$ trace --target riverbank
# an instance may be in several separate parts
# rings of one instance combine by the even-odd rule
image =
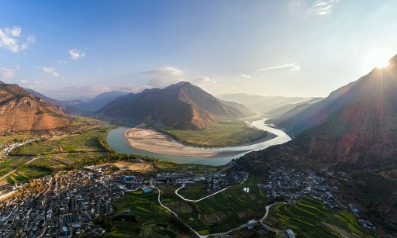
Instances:
[[[174,156],[188,157],[207,158],[225,157],[237,155],[248,151],[249,150],[227,151],[220,149],[210,149],[198,148],[181,144],[176,141],[170,136],[154,130],[145,128],[132,128],[125,131],[124,135],[127,140],[129,145],[134,148],[137,149],[153,153]]]
[[[239,120],[221,120],[207,128],[199,130],[188,130],[178,129],[155,125],[144,125],[140,127],[149,129],[153,129],[162,133],[166,134],[171,137],[176,141],[180,143],[188,146],[206,148],[219,148],[232,147],[247,146],[269,140],[275,137],[275,135],[269,135],[269,132],[251,126],[252,122]]]

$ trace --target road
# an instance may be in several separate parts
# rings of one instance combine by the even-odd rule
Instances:
[[[270,204],[266,206],[266,212],[262,219],[260,219],[260,222],[263,223],[267,217],[269,213],[270,209],[273,205],[275,205],[283,203],[284,202],[276,202],[271,204]]]
[[[16,169],[13,170],[4,175],[0,177],[0,181],[4,179],[8,176],[16,172],[18,170]],[[32,159],[25,163],[25,164],[29,164],[38,159],[39,158],[32,158]]]
[[[231,232],[247,227],[247,224],[243,224],[237,227],[225,232],[219,233],[209,234],[205,235],[201,235],[195,230],[187,224],[182,220],[181,220],[188,228],[200,238],[206,238],[210,236],[216,236],[229,234]],[[220,192],[225,191],[225,190],[230,187],[227,187],[212,194],[197,200],[194,200],[186,199],[182,196],[177,193],[178,190],[182,189],[185,185],[183,185],[183,186],[176,190],[175,193],[177,195],[182,199],[185,201],[190,202],[198,202],[215,195]],[[169,208],[163,204],[161,202],[161,191],[158,187],[154,187],[158,190],[159,194],[158,195],[158,200],[159,204],[170,212],[178,218],[180,218],[179,217],[176,212],[173,211]],[[265,216],[267,216],[268,210],[270,210],[266,207],[267,208],[267,212]],[[273,204],[272,204],[268,206],[275,205]],[[245,181],[244,179],[243,183]]]
[[[175,189],[175,194],[183,200],[187,202],[191,202],[196,203],[208,198],[217,194],[224,191],[230,187],[227,187],[223,189],[213,193],[209,195],[199,199],[195,200],[187,199],[178,193],[179,190],[185,187],[185,185],[184,183],[181,187],[176,190]]]

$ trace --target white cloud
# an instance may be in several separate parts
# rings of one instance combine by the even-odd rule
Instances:
[[[146,89],[153,88],[152,86],[148,85],[124,85],[122,86],[118,86],[114,88],[114,90],[121,91],[137,93],[141,92]]]
[[[312,11],[318,15],[323,16],[328,14],[331,12],[334,5],[340,1],[338,0],[316,0],[313,5],[312,7]]]
[[[300,69],[299,65],[295,63],[290,63],[292,64],[287,64],[271,66],[265,67],[257,70],[256,72],[265,71],[282,70],[296,71],[300,70]]]
[[[284,70],[293,71],[298,71],[300,70],[300,66],[296,63],[289,63],[291,64],[286,64],[269,66],[262,68],[256,70],[248,74],[240,74],[240,76],[246,79],[250,79],[254,77],[254,75],[261,73],[259,72],[276,71],[286,71]]]
[[[15,73],[18,68],[12,68],[0,67],[0,78],[3,79],[10,79],[14,78],[15,74]]]
[[[27,84],[30,83],[26,80],[20,80],[19,82],[22,84]]]
[[[45,73],[49,74],[55,77],[59,77],[60,75],[54,68],[48,67],[42,67],[42,71]]]
[[[244,74],[240,74],[240,76],[247,79],[251,79],[252,77],[252,75]]]
[[[208,77],[202,77],[198,78],[191,80],[192,83],[200,87],[207,87],[214,86],[216,83],[216,81]]]
[[[85,52],[82,51],[77,49],[70,49],[68,52],[70,57],[72,60],[76,60],[80,58],[83,58],[85,56]]]
[[[13,52],[19,52],[27,49],[31,44],[35,43],[35,37],[33,36],[28,36],[25,40],[21,42],[20,40],[21,36],[22,28],[17,26],[15,26],[11,28],[0,28],[0,47],[4,48]]]
[[[87,99],[94,97],[100,94],[101,93],[112,91],[112,88],[106,85],[100,84],[93,84],[95,85],[77,86],[65,87],[54,89],[47,89],[45,93],[46,94],[51,97],[58,99],[64,100]]]
[[[149,77],[150,80],[148,84],[149,87],[162,88],[181,81],[184,81],[185,74],[182,70],[172,67],[163,67],[163,68],[142,72],[139,74]]]

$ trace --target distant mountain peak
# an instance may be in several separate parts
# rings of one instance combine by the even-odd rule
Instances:
[[[131,120],[159,122],[171,127],[185,129],[202,129],[209,126],[219,119],[224,119],[239,118],[254,115],[254,113],[242,105],[235,103],[225,102],[216,98],[199,87],[188,82],[182,81],[162,89],[156,89],[146,90],[141,93],[123,96],[108,104],[96,113],[107,118],[122,119]]]
[[[180,81],[180,82],[170,85],[167,87],[165,88],[175,88],[190,87],[198,87],[194,85],[189,82],[185,81]]]

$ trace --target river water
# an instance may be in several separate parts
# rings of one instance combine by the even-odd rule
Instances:
[[[233,159],[238,158],[248,152],[246,152],[236,155],[227,157],[205,158],[183,157],[172,156],[160,154],[153,153],[132,148],[128,143],[127,139],[124,136],[124,131],[130,128],[128,127],[119,127],[119,128],[109,131],[107,138],[108,143],[110,147],[119,153],[132,154],[136,154],[158,158],[162,160],[167,160],[174,161],[178,163],[186,163],[199,164],[212,165],[216,166],[219,165],[223,165],[227,163]],[[289,141],[291,139],[285,132],[280,129],[265,124],[266,118],[263,118],[252,121],[250,124],[252,126],[262,130],[267,131],[277,136],[270,140],[250,145],[242,146],[231,147],[221,148],[217,148],[226,151],[246,151],[261,150],[273,145],[282,144]]]

